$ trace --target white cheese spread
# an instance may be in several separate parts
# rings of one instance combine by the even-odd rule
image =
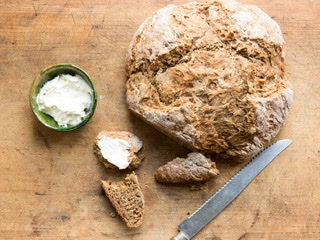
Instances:
[[[128,167],[130,165],[129,158],[130,152],[129,154],[130,145],[127,141],[120,139],[115,139],[105,136],[103,136],[99,139],[97,144],[103,157],[104,158],[110,163],[116,166],[120,169],[124,169]]]
[[[67,74],[62,74],[49,81],[44,84],[36,98],[37,103],[40,111],[52,116],[59,126],[67,127],[68,126],[73,126],[79,124],[87,114],[86,111],[90,106],[92,102],[92,98],[93,92],[92,88],[78,75],[74,76]]]

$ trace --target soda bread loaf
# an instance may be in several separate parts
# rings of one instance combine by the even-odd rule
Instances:
[[[134,172],[127,175],[124,181],[117,182],[107,181],[101,181],[104,190],[107,196],[117,212],[126,223],[128,227],[139,227],[143,223],[144,209],[144,197],[139,185],[138,178]]]
[[[285,75],[284,68],[285,44],[280,27],[273,19],[256,6],[244,5],[232,0],[220,0],[203,3],[193,2],[179,6],[169,5],[161,9],[143,22],[133,37],[128,50],[126,65],[128,80],[126,86],[127,103],[130,110],[156,128],[192,150],[242,160],[250,158],[258,152],[277,135],[287,116],[293,100],[293,90]]]
[[[99,160],[106,168],[115,169],[135,169],[139,167],[144,157],[142,153],[142,149],[143,145],[141,140],[135,135],[129,132],[123,131],[101,131],[96,138],[93,149],[95,154]],[[122,155],[127,160],[127,164],[121,166],[116,162],[112,162],[111,158],[118,162],[121,158]],[[109,140],[105,146],[101,146],[101,140],[105,140]],[[115,141],[119,144],[111,143],[110,145],[110,141]],[[110,159],[107,158],[110,157]]]
[[[176,158],[173,160],[162,166],[157,170],[155,174],[155,178],[158,182],[167,183],[197,183],[207,181],[219,175],[219,171],[216,167],[215,163],[208,158],[206,158],[203,154],[194,152],[188,154],[187,158]]]

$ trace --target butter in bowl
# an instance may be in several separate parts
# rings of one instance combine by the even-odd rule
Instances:
[[[97,101],[96,93],[93,82],[88,74],[83,70],[75,65],[67,64],[58,64],[49,67],[41,71],[35,78],[30,90],[30,104],[33,112],[39,121],[44,125],[49,128],[60,131],[68,131],[80,128],[88,122],[94,113]]]

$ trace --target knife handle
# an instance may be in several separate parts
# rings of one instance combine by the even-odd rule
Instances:
[[[190,240],[190,239],[186,234],[181,231],[174,237],[170,239],[173,240]]]

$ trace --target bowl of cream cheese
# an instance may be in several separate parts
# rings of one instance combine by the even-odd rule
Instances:
[[[34,80],[30,90],[30,104],[33,112],[39,121],[46,126],[52,129],[60,131],[68,131],[73,130],[85,125],[90,119],[95,111],[97,100],[95,88],[90,76],[82,69],[72,64],[58,64],[46,68],[37,75]]]

